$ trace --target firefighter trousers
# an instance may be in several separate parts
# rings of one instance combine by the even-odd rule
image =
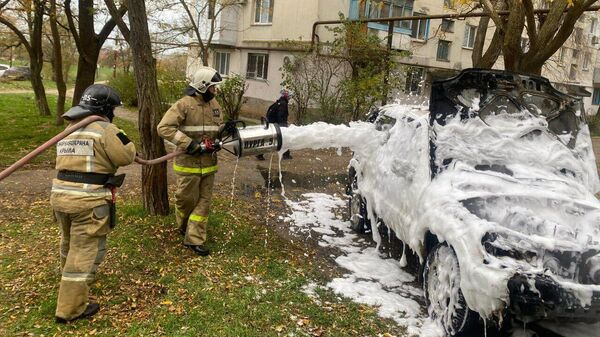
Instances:
[[[208,175],[180,175],[177,180],[176,201],[176,220],[180,230],[185,233],[184,245],[203,245],[206,240],[208,219],[214,184],[215,174]]]
[[[68,213],[53,211],[60,227],[61,235],[60,252],[62,273],[55,316],[67,320],[71,320],[81,315],[87,306],[88,300],[89,286],[94,280],[97,269],[104,258],[106,250],[106,237],[110,230],[110,212],[108,204],[78,213]]]

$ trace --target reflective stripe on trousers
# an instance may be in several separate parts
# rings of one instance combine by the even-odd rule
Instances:
[[[200,174],[204,175],[216,172],[218,171],[218,165],[203,168],[193,167],[188,167],[180,166],[174,163],[173,167],[175,172],[187,173]]]
[[[184,244],[193,245],[201,245],[205,242],[207,234],[208,215],[210,210],[210,205],[212,197],[212,192],[215,176],[213,173],[208,175],[194,175],[178,176],[177,180],[176,201],[176,219],[181,231],[185,231],[185,235]]]

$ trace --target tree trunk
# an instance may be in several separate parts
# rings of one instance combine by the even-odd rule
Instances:
[[[63,75],[63,69],[62,62],[63,62],[60,36],[57,21],[56,0],[50,0],[50,23],[52,35],[52,41],[54,54],[53,63],[53,70],[55,81],[57,86],[58,94],[56,112],[56,125],[63,125],[64,121],[62,115],[65,109],[66,93],[66,84]]]
[[[43,65],[42,36],[42,32],[44,9],[44,2],[36,0],[34,13],[30,40],[31,40],[31,48],[29,52],[31,73],[31,81],[39,113],[42,116],[48,116],[51,114],[49,109],[44,86],[42,80],[41,73]]]
[[[73,106],[78,104],[82,95],[86,88],[93,84],[95,80],[97,65],[98,53],[94,54],[87,54],[92,58],[88,62],[88,59],[80,54],[78,60],[78,65],[75,83],[75,85],[72,103]]]
[[[37,62],[37,59],[30,59],[31,79],[32,88],[34,92],[37,107],[40,115],[43,116],[50,116],[51,114],[48,104],[44,86],[41,75],[42,65]]]
[[[78,0],[78,26],[76,26],[74,16],[70,9],[71,4],[71,0],[65,0],[65,11],[69,24],[70,29],[78,49],[79,54],[77,74],[73,98],[73,105],[77,104],[86,88],[94,83],[96,74],[98,57],[102,46],[116,25],[115,20],[112,18],[105,23],[100,32],[96,35],[95,26],[95,15],[94,0]],[[125,14],[125,9],[121,7],[115,15],[121,16]]]
[[[139,128],[142,148],[141,153],[146,158],[155,158],[165,155],[164,143],[158,134],[156,128],[160,120],[160,111],[161,107],[156,72],[156,64],[152,54],[151,43],[146,14],[146,7],[144,1],[127,0],[128,13],[131,33],[130,44],[133,57],[134,72],[137,83],[137,88],[139,107]],[[168,215],[169,209],[167,186],[167,177],[166,162],[158,165],[142,167],[142,193],[144,206],[151,214],[160,215]]]

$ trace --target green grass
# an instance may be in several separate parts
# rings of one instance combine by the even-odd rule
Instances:
[[[124,191],[118,207],[119,221],[116,228],[109,236],[108,253],[91,290],[92,297],[103,305],[100,313],[91,321],[78,321],[65,326],[54,323],[54,313],[60,276],[58,245],[60,235],[52,217],[46,194],[39,196],[33,201],[14,196],[20,192],[2,190],[0,196],[0,336],[28,335],[177,336],[299,336],[373,336],[386,333],[402,336],[404,331],[392,322],[378,317],[374,308],[357,304],[339,298],[330,291],[319,290],[317,300],[308,296],[301,289],[310,282],[326,283],[313,258],[315,254],[305,247],[282,240],[272,231],[249,217],[258,210],[251,202],[237,202],[229,208],[229,198],[215,197],[210,220],[207,246],[212,252],[210,257],[200,258],[184,247],[174,223],[174,216],[161,217],[148,215],[140,205],[139,190]],[[0,117],[3,121],[0,134],[0,165],[7,166],[63,129],[53,125],[55,116],[39,117],[36,111],[32,95],[5,95],[0,95]],[[125,130],[133,141],[139,144],[139,137],[134,123],[116,119],[116,124]],[[29,168],[37,166],[53,167],[54,151],[49,150]],[[49,96],[52,105],[55,97]]]
[[[63,130],[64,126],[55,126],[55,115],[56,95],[47,95],[53,116],[40,116],[37,111],[33,94],[0,94],[0,119],[3,123],[0,127],[0,168],[7,167],[39,146]],[[24,168],[53,168],[55,161],[55,152],[53,148],[45,151]],[[139,145],[139,138],[136,126],[131,122],[116,118],[115,123],[127,133],[135,144]]]
[[[3,248],[0,252],[0,335],[33,335],[216,336],[289,336],[338,336],[373,336],[386,333],[402,336],[404,331],[388,320],[377,317],[375,309],[340,299],[328,290],[318,290],[318,299],[314,299],[302,292],[302,287],[312,280],[320,280],[321,276],[310,259],[304,256],[305,248],[283,241],[261,224],[254,223],[245,216],[251,209],[245,204],[235,204],[235,214],[227,213],[228,200],[216,198],[210,220],[207,246],[211,249],[212,255],[205,258],[197,257],[183,247],[172,216],[165,217],[149,216],[139,205],[139,199],[128,200],[119,206],[119,224],[109,236],[108,253],[90,293],[102,304],[102,309],[93,321],[80,321],[64,326],[55,324],[53,320],[59,275],[57,246],[59,234],[49,215],[46,205],[35,205],[24,210],[21,218],[12,217],[3,227],[0,244]]]
[[[20,81],[10,81],[0,80],[0,91],[7,91],[28,90],[32,90],[32,86],[30,80]],[[43,80],[45,90],[56,90],[56,85],[54,81],[47,80]]]

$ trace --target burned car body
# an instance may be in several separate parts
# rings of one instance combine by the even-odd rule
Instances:
[[[452,79],[433,83],[429,109],[392,105],[381,108],[369,118],[377,130],[388,134],[377,153],[355,155],[350,164],[350,206],[352,228],[363,232],[371,224],[385,225],[423,261],[424,288],[430,315],[440,322],[448,335],[463,335],[481,317],[501,322],[508,312],[525,321],[548,319],[595,322],[600,320],[600,203],[594,195],[600,188],[597,170],[581,102],[554,89],[546,78],[490,70],[467,69]],[[377,238],[380,231],[373,230],[373,236]]]

